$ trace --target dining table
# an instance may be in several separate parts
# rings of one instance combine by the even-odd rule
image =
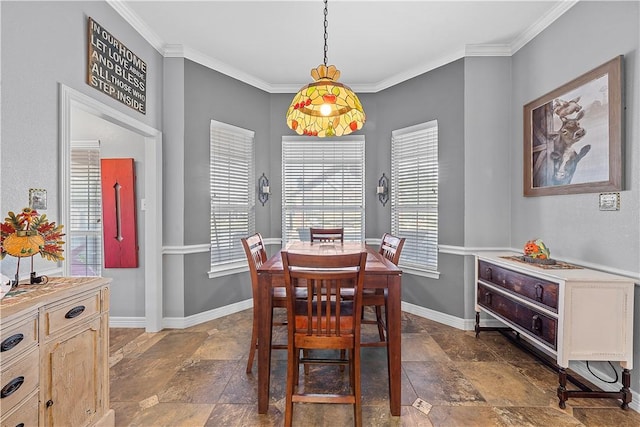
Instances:
[[[377,248],[362,242],[320,242],[294,241],[286,244],[285,247],[272,256],[257,270],[258,278],[258,300],[253,302],[258,305],[258,412],[262,414],[267,413],[269,404],[272,336],[271,332],[272,316],[272,288],[284,286],[284,277],[281,253],[284,249],[288,252],[321,255],[335,255],[352,253],[367,252],[367,260],[365,268],[364,289],[386,289],[387,350],[390,413],[394,416],[400,416],[401,406],[401,269],[379,253]]]

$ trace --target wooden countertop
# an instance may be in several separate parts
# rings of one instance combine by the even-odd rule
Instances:
[[[85,291],[109,284],[112,280],[111,278],[95,277],[49,277],[49,281],[45,284],[31,285],[27,283],[21,283],[4,297],[0,302],[0,315],[4,322],[13,315],[27,308],[37,308],[49,302],[52,295],[55,294],[56,298],[65,297],[71,297]]]

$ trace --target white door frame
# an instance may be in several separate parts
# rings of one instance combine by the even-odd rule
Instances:
[[[70,223],[64,216],[70,212],[69,183],[69,171],[71,136],[71,111],[73,107],[82,109],[109,122],[127,129],[144,137],[145,151],[145,191],[146,206],[145,215],[145,327],[147,332],[161,331],[163,314],[162,279],[162,132],[71,88],[59,83],[59,130],[60,152],[60,208],[59,216],[63,224]],[[69,275],[70,264],[65,260],[63,264],[63,275]]]

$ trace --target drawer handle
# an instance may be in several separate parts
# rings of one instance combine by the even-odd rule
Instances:
[[[539,315],[534,315],[532,318],[531,328],[533,332],[537,334],[537,335],[541,335],[542,323],[542,321]]]
[[[52,400],[48,400],[45,404],[46,408],[48,408],[52,406],[53,406],[54,402]]]
[[[492,268],[488,267],[485,270],[485,275],[486,275],[488,280],[492,280]]]
[[[491,305],[492,303],[492,294],[489,292],[487,292],[484,296],[484,300],[486,305]]]
[[[81,305],[75,307],[71,309],[65,314],[65,318],[70,319],[74,318],[78,316],[84,312],[85,308],[85,306]]]
[[[542,302],[543,292],[543,286],[540,284],[536,284],[535,287],[536,300],[539,302]]]
[[[24,382],[24,376],[20,376],[15,378],[5,385],[0,392],[0,398],[4,398],[9,396],[19,389],[22,385]]]
[[[0,352],[2,352],[10,350],[16,346],[24,339],[24,335],[22,333],[18,333],[11,336],[2,341],[1,345],[0,346]]]

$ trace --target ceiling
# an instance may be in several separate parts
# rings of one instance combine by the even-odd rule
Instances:
[[[508,56],[513,54],[572,6],[577,1],[480,1],[392,1],[330,0],[328,6],[328,65],[335,64],[341,73],[340,81],[358,92],[376,92],[465,56]],[[184,57],[272,93],[294,92],[311,81],[310,70],[324,62],[324,5],[322,0],[256,1],[152,1],[106,0],[165,57]]]

